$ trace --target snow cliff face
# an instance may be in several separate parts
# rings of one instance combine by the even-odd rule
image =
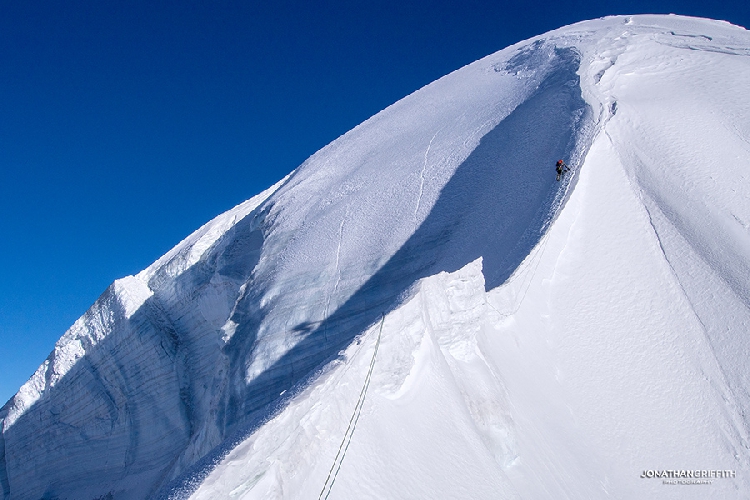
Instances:
[[[0,489],[5,499],[70,498],[499,498],[744,498],[750,495],[750,454],[748,449],[750,272],[750,34],[726,23],[670,16],[611,17],[562,28],[503,50],[452,73],[396,103],[321,150],[276,186],[211,221],[139,275],[116,281],[57,344],[52,354],[0,413]],[[709,485],[664,484],[662,478],[640,478],[644,470],[733,470]],[[556,183],[553,164],[563,157],[573,170]]]

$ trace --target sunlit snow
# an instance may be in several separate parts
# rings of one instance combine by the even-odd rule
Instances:
[[[115,282],[57,344],[54,352],[0,412],[0,489],[5,500],[51,498],[334,499],[660,498],[746,498],[750,493],[750,279],[750,34],[728,23],[675,16],[621,16],[578,23],[514,45],[452,73],[392,105],[319,151],[279,184],[208,223],[143,272]],[[646,471],[731,471],[699,485],[682,478],[640,477]],[[561,157],[572,167],[559,183],[555,180],[554,163]]]

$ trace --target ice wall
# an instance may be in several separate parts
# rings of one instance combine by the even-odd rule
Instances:
[[[744,329],[748,323],[748,184],[743,182],[748,161],[747,32],[723,23],[670,16],[614,17],[581,23],[515,45],[452,73],[391,106],[321,150],[276,186],[208,223],[139,275],[116,281],[58,343],[52,355],[1,411],[0,484],[4,498],[142,498],[186,495],[308,498],[323,484],[361,382],[362,351],[372,347],[372,325],[385,313],[385,331],[368,401],[334,494],[342,498],[412,498],[418,490],[440,496],[581,498],[609,494],[640,497],[684,494],[686,490],[657,490],[630,477],[681,456],[685,467],[726,467],[746,471],[748,391]],[[707,459],[680,441],[681,428],[700,434]],[[747,483],[737,479],[711,491],[720,497],[746,490]],[[574,170],[557,184],[552,165],[564,157]]]

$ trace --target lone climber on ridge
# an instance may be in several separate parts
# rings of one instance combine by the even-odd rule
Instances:
[[[555,180],[560,181],[562,175],[570,170],[568,166],[566,165],[562,159],[561,159],[557,161],[556,166],[557,178]]]

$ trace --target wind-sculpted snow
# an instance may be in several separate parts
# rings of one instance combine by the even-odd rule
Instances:
[[[445,271],[454,272],[480,257],[484,257],[484,269],[488,288],[493,288],[505,281],[538,241],[544,224],[551,215],[557,184],[550,173],[549,158],[569,157],[576,146],[576,132],[581,128],[587,111],[577,84],[578,57],[571,49],[560,50],[553,61],[554,68],[530,97],[481,139],[479,144],[457,169],[443,189],[425,220],[394,255],[339,307],[317,324],[303,323],[292,326],[301,339],[272,365],[253,378],[231,404],[240,417],[263,407],[307,377],[315,368],[328,361],[383,314],[387,313],[406,298],[409,290],[419,279]],[[258,325],[248,318],[252,313],[243,316],[236,315],[232,321],[240,325],[234,339],[245,341],[247,354],[238,357],[236,369],[241,376],[250,350],[255,348]],[[257,303],[257,297],[248,297],[238,304],[237,310],[254,310]],[[259,324],[263,318],[255,313]]]
[[[247,432],[269,417],[269,406],[285,395],[284,402],[293,395],[292,388],[304,386],[317,369],[334,357],[381,316],[405,300],[411,287],[420,279],[444,271],[455,271],[483,256],[489,287],[494,288],[504,281],[538,241],[543,227],[553,212],[557,183],[550,173],[549,158],[570,157],[583,138],[581,134],[588,110],[580,95],[577,73],[579,58],[573,49],[556,49],[547,62],[550,68],[546,77],[528,98],[481,139],[479,144],[457,168],[422,223],[401,248],[344,302],[319,322],[292,325],[300,341],[246,384],[241,384],[246,368],[246,362],[259,342],[257,335],[263,324],[263,314],[257,311],[258,297],[247,295],[238,303],[231,321],[238,326],[230,344],[233,355],[230,367],[238,390],[230,398],[227,410],[230,424],[252,415],[256,419]]]
[[[473,193],[481,185],[494,185],[494,214],[480,212],[475,227],[484,232],[508,231],[508,237],[494,240],[495,250],[502,251],[494,280],[501,280],[534,244],[554,198],[554,181],[549,175],[548,156],[566,156],[574,147],[584,108],[577,85],[577,55],[573,49],[538,43],[529,53],[540,60],[537,71],[520,76],[501,68],[504,55],[455,73],[384,111],[313,157],[276,191],[234,209],[202,228],[137,277],[117,282],[61,341],[50,359],[4,410],[5,443],[25,443],[5,470],[11,495],[95,497],[110,494],[120,497],[143,498],[237,432],[244,433],[274,413],[316,370],[332,359],[378,315],[396,306],[417,279],[449,267],[456,270],[489,248],[477,248],[457,262],[448,254],[462,236],[460,226],[470,221]],[[527,131],[536,131],[533,154],[514,151],[513,142],[523,140]],[[524,220],[514,221],[510,207],[525,206]],[[534,113],[545,112],[545,131],[540,131]],[[427,250],[431,243],[446,247],[442,257]],[[35,431],[35,421],[47,421],[44,432]]]
[[[218,326],[209,324],[212,318],[198,314],[185,321],[186,296],[196,299],[190,304],[212,309],[236,298],[238,284],[249,272],[239,264],[252,257],[255,231],[246,229],[259,218],[252,211],[273,189],[217,218],[212,226],[225,226],[222,232],[203,227],[169,254],[160,270],[152,272],[148,285],[134,276],[115,282],[60,340],[55,350],[25,386],[1,411],[4,442],[20,444],[12,447],[13,461],[4,460],[0,472],[6,498],[56,498],[68,495],[77,498],[121,497],[146,498],[167,476],[178,458],[184,453],[199,422],[201,401],[195,391],[193,371],[199,371],[216,357],[210,348],[204,350],[207,332],[213,334]],[[195,255],[195,246],[203,247],[203,256],[185,266],[185,255]],[[225,258],[235,256],[240,246],[244,258],[227,263]],[[239,218],[239,222],[227,225],[225,219]]]
[[[293,388],[304,387],[316,370],[331,360],[380,316],[399,304],[418,279],[445,270],[457,270],[482,255],[486,255],[494,286],[504,281],[537,241],[551,213],[556,194],[554,177],[549,175],[548,157],[569,157],[582,143],[586,109],[577,84],[578,54],[572,49],[557,49],[541,43],[532,53],[545,51],[544,76],[524,102],[481,138],[478,145],[455,170],[425,218],[415,231],[390,258],[368,279],[366,271],[374,265],[354,254],[356,267],[344,270],[336,269],[334,286],[308,274],[319,271],[313,266],[292,270],[305,276],[291,278],[305,283],[297,292],[307,295],[304,299],[288,297],[292,290],[276,300],[287,326],[283,331],[269,331],[265,339],[259,336],[269,329],[269,313],[259,306],[263,301],[256,286],[248,287],[230,319],[233,333],[228,345],[232,390],[224,408],[225,430],[234,429],[244,421],[243,433],[247,433],[263,422],[295,394]],[[299,303],[311,308],[316,301],[325,314],[322,321],[311,321],[299,312]],[[341,268],[340,247],[347,219],[339,223],[335,263]],[[270,267],[276,281],[284,266],[275,262]],[[316,221],[337,216],[326,213],[316,217]],[[322,239],[316,235],[304,239],[305,243]],[[359,207],[349,205],[344,207],[344,214]],[[268,218],[280,219],[271,207]],[[306,319],[292,324],[295,314]],[[293,188],[279,194],[294,196]],[[369,228],[369,233],[376,236],[378,228]],[[475,197],[478,192],[487,193],[483,199]],[[262,268],[255,271],[256,280],[263,272]],[[282,223],[270,230],[282,231]],[[248,358],[256,363],[248,370]],[[283,341],[281,350],[273,343]],[[315,297],[316,287],[322,294]]]
[[[750,158],[748,34],[725,23],[668,16],[612,17],[570,26],[505,49],[453,73],[401,100],[322,149],[275,187],[208,223],[139,275],[116,281],[58,343],[53,354],[0,412],[0,488],[5,499],[72,498],[314,498],[326,482],[330,498],[705,498],[741,498],[748,493],[749,344],[744,336],[750,320],[750,210],[747,174]],[[662,467],[734,470],[736,476],[705,486],[672,486],[638,478],[643,470]],[[384,314],[382,341],[371,372],[375,325]],[[350,420],[364,383],[373,377],[358,419]],[[573,170],[556,183],[553,167],[561,157]],[[335,458],[346,434],[346,453]]]

